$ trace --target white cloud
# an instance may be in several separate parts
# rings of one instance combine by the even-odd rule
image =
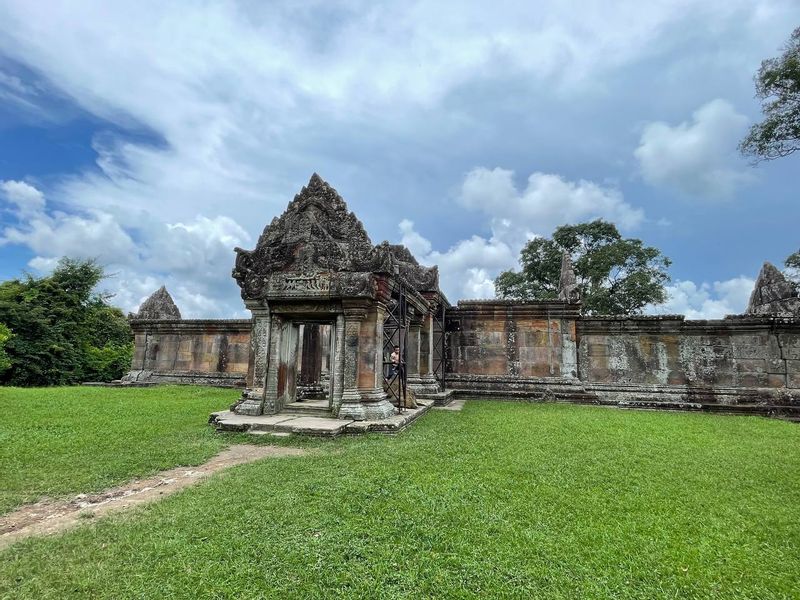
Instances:
[[[72,3],[16,2],[0,4],[0,56],[23,67],[2,78],[0,85],[46,112],[68,99],[76,106],[67,108],[113,124],[117,133],[99,132],[94,138],[97,166],[59,178],[48,173],[47,198],[64,213],[46,212],[28,203],[29,216],[45,212],[38,221],[29,218],[8,234],[38,251],[34,263],[45,268],[55,256],[44,249],[46,235],[65,236],[59,250],[103,253],[121,264],[120,277],[130,277],[127,306],[146,293],[150,283],[179,282],[216,302],[215,315],[242,307],[228,272],[234,259],[229,245],[251,238],[286,206],[300,181],[316,169],[338,186],[367,179],[365,172],[383,180],[392,169],[374,156],[396,155],[395,165],[440,156],[443,145],[482,144],[496,105],[453,107],[453,98],[470,85],[495,89],[497,82],[526,83],[509,94],[521,103],[586,98],[585,91],[605,87],[608,73],[636,63],[670,39],[669,28],[688,19],[705,23],[704,15],[747,22],[757,13],[750,0],[658,0],[647,3],[583,3],[579,12],[564,2],[508,3],[490,7],[451,2],[243,3],[142,2],[118,3],[86,0]],[[495,273],[515,265],[519,248],[534,233],[548,233],[561,222],[601,215],[631,227],[641,220],[641,212],[623,201],[616,188],[534,172],[523,190],[517,190],[508,171],[483,169],[465,188],[462,201],[490,217],[488,237],[470,237],[437,254],[423,237],[412,238],[417,253],[436,256],[444,276],[463,283],[451,295],[488,295]],[[409,215],[424,214],[426,196],[424,201],[409,200]],[[451,173],[452,153],[438,165],[439,173]],[[185,296],[198,315],[207,302]],[[785,9],[757,31],[773,30]],[[369,206],[370,192],[360,188],[362,206]],[[484,197],[495,204],[485,210],[476,204]],[[31,72],[42,82],[31,86]]]
[[[742,169],[741,159],[737,155],[737,145],[747,126],[748,118],[736,112],[731,104],[721,99],[715,99],[702,106],[693,113],[691,122],[683,122],[674,126],[661,122],[653,122],[646,125],[641,135],[640,144],[634,153],[638,160],[643,178],[650,184],[658,186],[664,185],[678,190],[688,195],[715,198],[726,198],[731,196],[739,186],[752,180],[752,175]]]
[[[399,226],[401,233],[401,243],[410,249],[420,263],[430,266],[438,264],[440,276],[440,287],[452,303],[460,299],[479,298],[489,298],[494,296],[494,279],[501,271],[515,267],[518,254],[506,243],[494,237],[486,239],[477,235],[465,240],[461,240],[444,252],[430,250],[433,244],[415,230],[413,222],[404,219]]]
[[[407,247],[415,256],[426,256],[431,252],[432,248],[431,242],[415,231],[413,222],[407,219],[403,219],[399,224],[399,229],[402,236],[401,243]]]
[[[368,122],[382,137],[408,139],[412,112],[441,108],[449,95],[470,82],[503,79],[538,83],[553,93],[579,93],[584,86],[594,87],[605,72],[640,60],[667,26],[706,11],[718,17],[754,13],[749,0],[631,2],[621,6],[586,2],[578,12],[560,1],[517,3],[493,6],[417,2],[332,4],[319,1],[301,4],[140,2],[131,5],[92,1],[65,4],[34,2],[5,3],[0,9],[0,52],[27,66],[89,113],[124,127],[139,125],[164,143],[160,145],[104,138],[96,143],[102,172],[77,173],[50,194],[59,202],[131,216],[134,207],[176,221],[190,214],[225,214],[245,224],[256,206],[271,217],[291,195],[298,170],[305,176],[325,163],[343,167],[340,149],[319,143],[318,132],[339,125],[349,138]]]
[[[169,224],[152,219],[137,222],[133,228],[122,224],[112,215],[98,210],[88,210],[81,214],[65,214],[57,211],[49,212],[43,194],[36,188],[27,184],[7,186],[5,181],[1,189],[20,206],[19,224],[5,228],[0,235],[0,244],[17,244],[28,248],[37,255],[29,261],[29,266],[41,272],[50,272],[62,256],[97,259],[112,276],[100,285],[115,296],[115,303],[127,311],[135,311],[142,300],[166,282],[185,317],[228,316],[241,313],[239,304],[230,300],[234,295],[235,285],[230,277],[234,246],[250,244],[250,237],[245,230],[229,217],[219,216],[212,218],[198,216],[192,221]]]
[[[528,177],[526,187],[519,191],[513,182],[514,171],[498,168],[490,169],[480,167],[470,171],[463,182],[460,197],[462,205],[472,210],[482,212],[491,218],[491,224],[494,234],[518,245],[531,237],[534,229],[540,234],[548,234],[559,225],[583,221],[601,217],[614,223],[624,229],[632,229],[644,220],[644,211],[625,202],[621,192],[614,187],[605,187],[589,181],[571,182],[556,174],[534,172]]]
[[[723,281],[716,281],[710,284],[705,282],[698,284],[692,281],[685,280],[676,282],[672,285],[667,286],[668,300],[665,304],[654,307],[647,307],[646,312],[653,314],[683,314],[688,319],[718,319],[730,314],[742,314],[746,308],[751,293],[756,280],[742,276]]]
[[[21,216],[26,216],[40,212],[44,208],[45,202],[43,194],[36,188],[22,181],[6,180],[0,182],[0,191],[7,202],[13,204],[17,213]]]
[[[487,238],[476,235],[458,242],[445,251],[434,250],[431,242],[416,231],[413,222],[406,219],[399,224],[401,240],[423,264],[439,266],[441,287],[451,301],[468,298],[488,298],[494,296],[494,280],[500,272],[518,267],[519,253],[526,242],[537,235],[549,235],[559,225],[601,217],[613,221],[626,228],[635,227],[644,219],[644,212],[627,204],[617,189],[604,187],[589,181],[570,182],[557,175],[536,172],[529,176],[524,190],[518,190],[514,183],[512,170],[477,168],[467,174],[462,184],[459,201],[465,208],[487,215],[492,235]]]

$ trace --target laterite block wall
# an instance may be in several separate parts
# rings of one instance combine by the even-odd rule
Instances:
[[[249,368],[251,320],[135,320],[131,322],[135,338],[135,348],[130,379],[136,380],[140,378],[150,381],[169,383],[192,383],[244,387]]]
[[[584,383],[664,385],[687,385],[736,388],[800,388],[800,321],[779,318],[737,316],[720,320],[688,321],[681,316],[663,317],[635,317],[583,318],[577,324],[579,377]]]

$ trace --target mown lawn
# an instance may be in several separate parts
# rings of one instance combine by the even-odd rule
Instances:
[[[43,497],[61,497],[107,488],[125,481],[179,465],[195,465],[206,461],[225,445],[225,440],[215,435],[206,424],[209,413],[227,407],[239,395],[237,391],[195,387],[172,387],[128,389],[75,387],[23,389],[0,387],[0,515],[22,503],[33,502]]]
[[[349,438],[317,444],[317,451],[305,457],[268,459],[218,474],[208,482],[132,513],[95,521],[60,537],[29,540],[0,553],[0,596],[19,598],[295,598],[547,597],[551,598],[797,598],[800,581],[800,426],[757,418],[625,411],[580,406],[469,402],[463,412],[432,411],[400,436]]]

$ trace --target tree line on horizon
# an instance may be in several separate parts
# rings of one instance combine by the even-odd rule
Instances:
[[[94,292],[95,287],[104,277],[104,269],[94,261],[62,258],[51,275],[37,277],[27,274],[22,278],[0,282],[0,384],[19,386],[44,386],[76,384],[87,381],[109,381],[119,378],[129,370],[133,351],[131,328],[122,311],[108,303],[109,296]]]
[[[29,275],[0,283],[0,385],[43,386],[78,384],[87,381],[109,381],[118,379],[129,370],[133,352],[132,330],[122,310],[109,304],[109,296],[93,291],[104,277],[104,270],[92,260],[62,258],[52,274],[40,277]],[[645,246],[641,240],[622,237],[614,224],[601,220],[558,227],[551,238],[534,238],[521,251],[521,270],[501,273],[495,281],[497,297],[524,300],[548,300],[557,298],[562,255],[566,251],[571,255],[577,280],[582,292],[582,312],[589,315],[638,314],[647,306],[663,303],[667,298],[665,284],[670,280],[667,270],[671,263],[657,248]],[[787,274],[797,287],[800,282],[800,250],[786,258]]]

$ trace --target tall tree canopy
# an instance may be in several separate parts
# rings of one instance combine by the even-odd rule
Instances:
[[[39,279],[28,275],[23,280],[15,279],[0,283],[0,322],[10,330],[11,335],[4,345],[10,366],[0,374],[0,382],[15,385],[62,385],[91,380],[109,380],[120,377],[129,368],[132,350],[132,333],[122,311],[109,305],[106,297],[92,292],[103,277],[103,269],[92,261],[62,259],[51,275]]]
[[[505,271],[494,280],[497,297],[530,300],[557,299],[562,254],[565,250],[571,255],[577,280],[583,295],[583,311],[587,314],[634,314],[640,312],[646,305],[663,303],[666,299],[665,283],[670,280],[666,271],[671,263],[657,248],[645,246],[640,239],[623,239],[614,224],[601,220],[557,227],[551,238],[540,237],[529,241],[520,253],[521,271]]]
[[[773,159],[789,155],[800,149],[800,26],[791,35],[781,56],[764,60],[755,78],[756,96],[762,101],[763,121],[752,126],[748,134],[740,144],[740,150],[745,155],[754,157],[756,161]]]
[[[11,335],[10,330],[0,322],[0,375],[11,366],[10,360],[5,350],[6,342],[10,339]]]

